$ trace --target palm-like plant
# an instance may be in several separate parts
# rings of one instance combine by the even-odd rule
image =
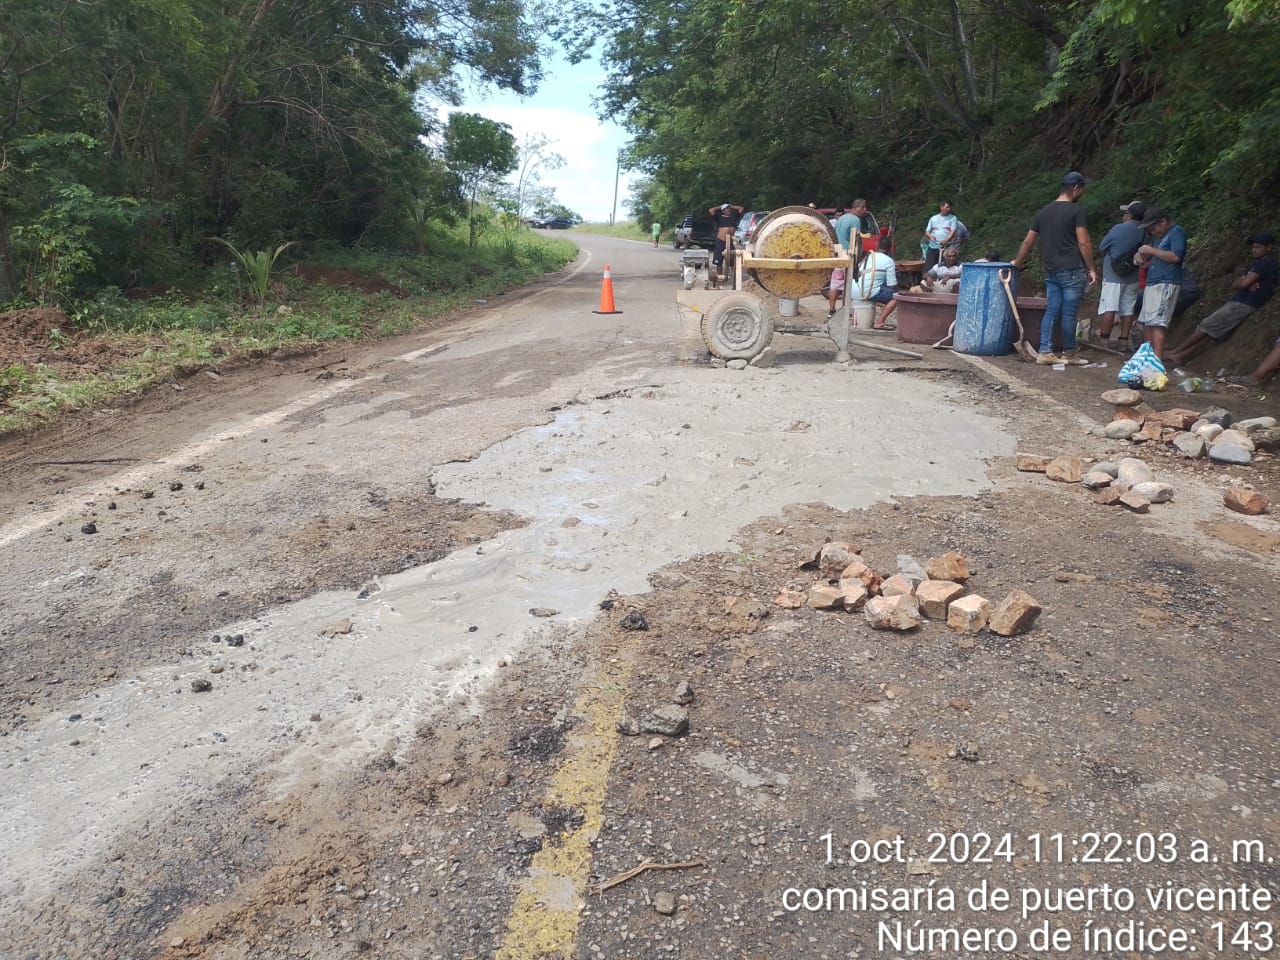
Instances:
[[[228,241],[218,237],[211,238],[226,246],[246,273],[252,295],[258,303],[265,301],[269,292],[270,279],[275,264],[282,252],[291,246],[296,245],[296,241],[280,244],[273,250],[241,251]]]

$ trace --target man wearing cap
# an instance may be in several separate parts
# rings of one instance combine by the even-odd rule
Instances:
[[[1233,281],[1234,296],[1203,320],[1195,331],[1176,349],[1170,352],[1168,358],[1174,364],[1181,365],[1210,345],[1224,343],[1246,319],[1270,300],[1280,277],[1280,265],[1273,256],[1274,238],[1271,233],[1260,233],[1249,238],[1252,263],[1244,273]]]
[[[1079,172],[1071,171],[1062,178],[1058,197],[1037,212],[1012,264],[1020,270],[1035,241],[1040,238],[1040,252],[1044,267],[1047,304],[1042,322],[1037,364],[1054,364],[1085,365],[1088,361],[1078,355],[1076,349],[1076,317],[1080,301],[1086,288],[1097,283],[1097,274],[1093,264],[1093,251],[1084,209],[1079,202],[1088,181]],[[1054,325],[1061,329],[1062,356],[1053,353]]]
[[[717,274],[721,274],[724,252],[731,239],[740,217],[746,211],[744,206],[723,202],[719,207],[714,206],[708,209],[708,213],[717,229],[717,235],[713,250],[713,261]]]
[[[1136,200],[1119,207],[1123,219],[1107,232],[1099,246],[1099,252],[1103,257],[1103,275],[1098,311],[1100,318],[1098,333],[1100,340],[1110,340],[1118,313],[1121,322],[1120,341],[1127,343],[1136,314],[1139,289],[1139,270],[1132,257],[1146,239],[1141,224],[1147,212],[1144,202]]]
[[[1187,250],[1187,237],[1185,231],[1164,211],[1158,208],[1148,208],[1142,225],[1154,242],[1139,246],[1135,259],[1139,266],[1146,265],[1147,273],[1142,305],[1138,320],[1143,329],[1144,336],[1157,357],[1162,359],[1169,325],[1173,317],[1183,282],[1183,266]]]

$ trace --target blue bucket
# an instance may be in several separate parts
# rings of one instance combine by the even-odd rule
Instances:
[[[955,321],[953,340],[955,351],[971,355],[1000,356],[1011,352],[1014,333],[1013,313],[999,275],[1003,269],[1011,272],[1010,285],[1016,300],[1019,271],[1007,262],[969,262],[963,264]]]

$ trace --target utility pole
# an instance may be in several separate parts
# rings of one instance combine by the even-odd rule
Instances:
[[[615,175],[615,186],[613,200],[613,205],[611,213],[610,222],[611,229],[615,224],[619,181],[620,177],[620,168],[622,153],[621,147],[617,153]]]

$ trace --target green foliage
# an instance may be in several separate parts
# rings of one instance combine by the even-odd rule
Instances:
[[[482,189],[496,187],[505,176],[517,167],[518,157],[515,139],[508,125],[496,122],[477,114],[457,112],[450,114],[445,134],[444,156],[449,169],[458,177],[469,206],[468,216],[470,225],[469,244],[474,247],[480,234],[488,224],[484,213],[476,210],[476,203]]]
[[[265,302],[269,293],[271,277],[274,266],[280,255],[288,248],[295,245],[296,241],[279,244],[275,248],[256,251],[241,251],[228,241],[218,237],[211,238],[227,247],[245,273],[252,297],[259,303]]]

